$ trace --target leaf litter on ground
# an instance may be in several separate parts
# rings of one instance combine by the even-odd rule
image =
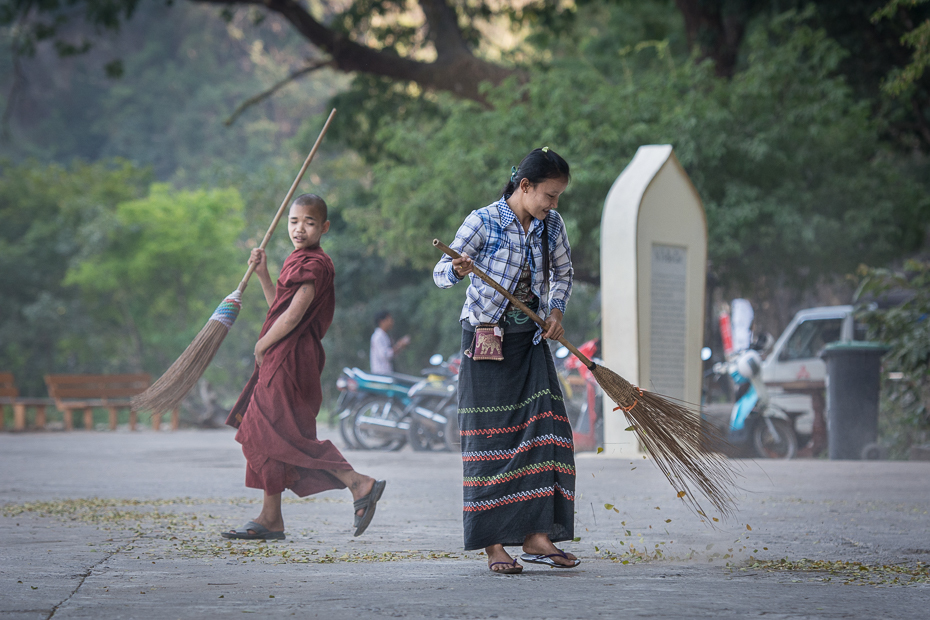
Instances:
[[[307,546],[307,541],[290,539],[271,543],[261,540],[227,540],[218,536],[228,518],[182,511],[186,507],[213,505],[231,506],[260,504],[261,500],[246,498],[217,499],[213,498],[137,499],[87,498],[0,505],[0,515],[11,517],[31,513],[41,517],[93,525],[104,531],[121,530],[127,533],[129,539],[118,543],[111,538],[103,544],[122,544],[120,551],[133,551],[140,560],[144,553],[146,561],[175,557],[192,558],[212,558],[246,562],[295,563],[381,562],[419,560],[459,559],[470,555],[428,550],[374,551],[339,551],[337,547],[329,551]],[[334,498],[285,498],[283,503],[292,504],[320,502],[329,503],[348,503]],[[177,513],[171,508],[182,508]]]

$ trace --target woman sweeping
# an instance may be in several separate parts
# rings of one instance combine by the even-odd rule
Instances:
[[[441,289],[451,287],[472,272],[472,261],[546,321],[543,329],[480,279],[472,275],[461,315],[463,360],[459,376],[458,406],[464,473],[464,541],[466,550],[485,549],[490,571],[512,575],[524,569],[504,548],[508,546],[522,546],[521,561],[571,569],[581,561],[553,544],[573,539],[575,473],[572,434],[552,357],[543,339],[562,337],[561,320],[572,289],[573,271],[565,225],[556,210],[571,177],[568,163],[548,147],[532,150],[511,173],[500,200],[470,214],[459,229],[451,246],[463,256],[454,260],[444,255],[434,269],[434,280]]]

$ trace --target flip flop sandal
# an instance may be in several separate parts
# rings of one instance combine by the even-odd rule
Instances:
[[[523,553],[520,558],[523,562],[548,565],[553,568],[573,568],[577,566],[581,563],[581,559],[575,559],[573,564],[567,565],[559,564],[551,558],[558,557],[568,560],[568,558],[564,551],[560,551],[557,553],[545,555],[541,554],[535,554]]]
[[[508,562],[500,561],[491,563],[487,566],[491,572],[497,574],[520,574],[524,568],[517,564],[517,560],[514,558],[513,562]],[[494,566],[499,564],[507,566],[509,568],[498,570],[494,570]]]
[[[283,531],[273,532],[257,522],[251,521],[231,532],[220,532],[224,538],[231,539],[255,540],[260,539],[281,540],[285,539],[285,534]],[[250,530],[255,533],[249,533]]]
[[[382,480],[375,481],[371,490],[368,495],[355,501],[353,505],[355,514],[354,524],[356,528],[354,536],[359,536],[366,530],[372,519],[375,513],[377,503],[380,499],[387,482]],[[357,514],[357,510],[365,510],[361,516]]]

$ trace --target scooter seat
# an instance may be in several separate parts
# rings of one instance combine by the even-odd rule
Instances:
[[[393,377],[386,375],[382,375],[367,373],[357,368],[351,369],[358,379],[368,382],[391,384],[397,383]]]

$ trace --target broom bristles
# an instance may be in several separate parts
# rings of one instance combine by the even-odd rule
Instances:
[[[187,394],[200,378],[212,360],[238,315],[241,308],[241,292],[238,288],[224,298],[205,325],[181,355],[158,380],[145,391],[131,399],[131,404],[134,410],[148,410],[156,414],[162,413],[176,409]]]
[[[699,413],[686,404],[637,388],[609,369],[597,364],[592,370],[596,380],[610,399],[620,406],[639,440],[689,508],[702,516],[707,516],[694,492],[695,490],[705,497],[723,517],[731,515],[736,508],[731,489],[738,474],[731,463],[721,453],[704,451],[708,438],[713,442],[725,442],[714,429],[703,428]]]
[[[186,349],[164,374],[146,390],[131,399],[133,410],[147,410],[157,414],[173,410],[178,407],[183,399],[203,374],[219,348],[228,332],[228,327],[219,321],[210,319]]]

